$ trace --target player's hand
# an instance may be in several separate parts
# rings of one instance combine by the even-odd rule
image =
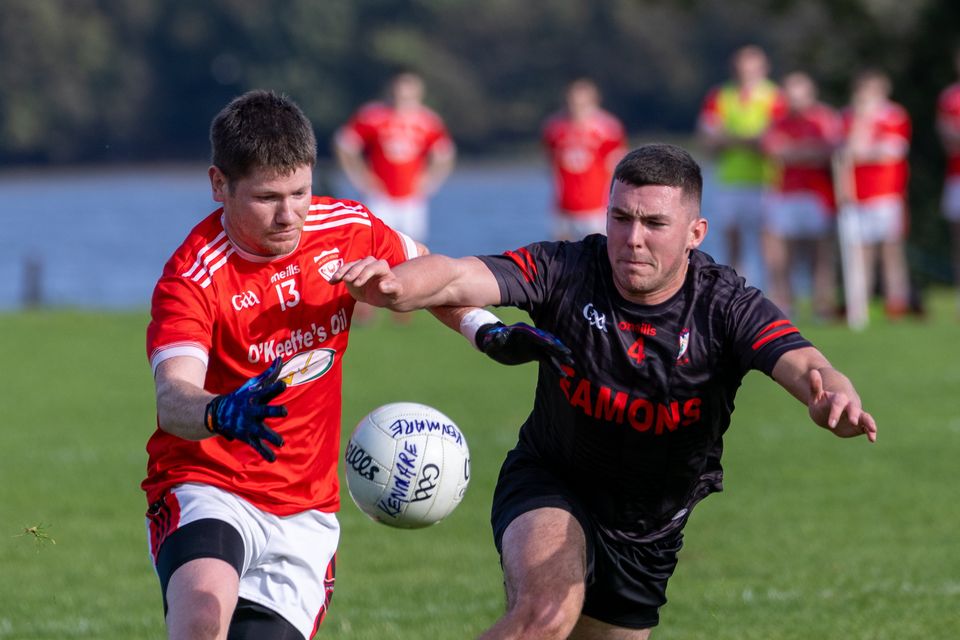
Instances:
[[[832,431],[837,436],[847,438],[865,434],[870,442],[875,442],[877,437],[877,427],[874,418],[862,409],[860,400],[857,396],[842,392],[828,391],[824,389],[822,374],[818,369],[811,369],[809,377],[811,395],[808,405],[810,416],[815,423]]]
[[[331,284],[342,282],[346,285],[349,292],[357,301],[380,307],[388,307],[398,299],[402,292],[401,284],[386,261],[370,256],[344,264],[330,279]]]
[[[563,377],[567,376],[562,365],[573,365],[572,352],[559,339],[547,332],[523,323],[508,325],[498,322],[482,325],[477,331],[475,338],[476,344],[479,349],[497,362],[508,365],[516,365],[536,360],[546,364]]]
[[[286,388],[286,384],[278,378],[283,360],[278,357],[264,372],[250,379],[232,393],[215,396],[207,406],[205,414],[205,425],[209,432],[218,434],[229,440],[237,439],[251,445],[267,462],[273,462],[276,458],[275,452],[265,445],[266,442],[280,448],[284,443],[283,438],[264,423],[265,418],[285,417],[288,413],[285,406],[267,404]]]

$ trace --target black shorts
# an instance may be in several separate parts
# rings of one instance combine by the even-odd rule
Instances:
[[[586,594],[582,614],[615,626],[634,629],[650,628],[659,624],[659,608],[666,603],[666,586],[676,567],[683,537],[680,527],[652,542],[627,542],[614,538],[598,525],[581,498],[575,495],[558,476],[543,468],[533,456],[519,450],[509,452],[500,474],[493,498],[492,521],[495,544],[502,556],[502,537],[509,524],[520,515],[538,508],[551,507],[562,509],[574,516],[582,527],[586,539],[587,567]]]

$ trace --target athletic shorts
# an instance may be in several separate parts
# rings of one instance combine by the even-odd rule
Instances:
[[[814,239],[823,237],[828,234],[832,227],[833,220],[821,197],[809,192],[793,192],[789,193],[772,193],[767,197],[765,226],[773,234],[781,238],[794,239]]]
[[[593,234],[606,234],[606,208],[589,213],[581,212],[574,214],[563,211],[554,211],[553,221],[554,238],[558,240],[566,240],[577,241]]]
[[[721,232],[733,228],[741,229],[746,228],[758,228],[762,223],[766,188],[752,185],[737,186],[716,184],[713,189],[711,196],[711,206],[704,214],[713,229]]]
[[[244,500],[224,490],[208,485],[189,483],[176,486],[148,510],[146,523],[151,555],[160,580],[166,607],[166,587],[172,572],[188,561],[203,557],[221,558],[236,567],[240,577],[239,596],[274,611],[293,625],[307,638],[312,637],[325,614],[333,593],[335,557],[340,531],[335,514],[312,510],[284,517],[263,512]],[[163,546],[168,540],[177,547],[176,558],[170,558]],[[179,530],[183,537],[171,538]],[[231,529],[240,535],[233,537]]]
[[[562,509],[574,516],[582,527],[586,539],[587,565],[586,594],[582,614],[615,626],[633,629],[643,629],[656,626],[659,622],[659,608],[666,603],[666,586],[676,567],[683,537],[681,527],[676,528],[662,538],[648,542],[627,542],[614,538],[595,521],[584,502],[571,491],[561,479],[538,464],[536,459],[521,451],[514,450],[509,453],[501,471],[493,499],[492,521],[495,544],[502,557],[502,538],[509,524],[520,515],[536,509],[550,507]]]
[[[960,223],[960,175],[948,176],[945,183],[942,202],[942,208],[944,216],[948,221]]]
[[[379,218],[394,230],[401,232],[421,243],[425,243],[428,235],[428,207],[427,202],[423,197],[413,196],[405,198],[393,198],[382,195],[370,195],[366,199],[364,204]]]
[[[906,231],[906,212],[903,197],[896,195],[878,197],[858,203],[852,208],[859,226],[860,241],[864,244],[874,244],[887,241],[895,241],[903,239]]]

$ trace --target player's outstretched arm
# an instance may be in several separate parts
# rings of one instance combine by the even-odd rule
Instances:
[[[443,306],[478,307],[499,304],[501,300],[498,283],[490,270],[477,258],[469,257],[457,259],[437,254],[431,254],[409,260],[391,268],[385,261],[370,257],[344,264],[330,280],[333,285],[341,281],[346,284],[352,296],[360,301],[398,311],[404,311]]]
[[[799,400],[807,405],[811,419],[818,425],[831,431],[837,436],[846,438],[865,435],[871,443],[877,439],[877,425],[872,416],[864,410],[859,396],[850,380],[840,372],[833,368],[827,360],[816,348],[806,347],[789,351],[780,357],[772,372],[773,378]]]
[[[157,369],[155,379],[157,399],[158,424],[165,432],[189,440],[200,440],[217,434],[229,440],[238,439],[250,445],[265,459],[272,462],[276,456],[267,444],[279,447],[283,445],[283,438],[264,423],[265,419],[287,416],[285,406],[268,404],[285,389],[285,383],[278,379],[282,363],[279,358],[264,372],[248,380],[233,392],[216,396],[205,391],[202,387],[206,372],[206,365],[194,357],[180,356],[162,362]]]

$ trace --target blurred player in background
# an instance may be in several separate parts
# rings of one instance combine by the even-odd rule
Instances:
[[[889,77],[882,71],[871,69],[859,73],[854,79],[850,104],[843,114],[844,141],[840,150],[843,170],[840,192],[854,204],[864,262],[865,287],[868,294],[874,292],[875,272],[879,260],[886,311],[890,318],[899,318],[910,310],[910,288],[905,251],[905,240],[908,228],[907,187],[909,173],[908,156],[911,134],[911,122],[905,108],[890,100],[891,84]]]
[[[518,306],[530,313],[538,328],[552,333],[572,350],[572,362],[557,369],[541,365],[533,408],[502,468],[493,500],[492,523],[505,577],[508,611],[482,638],[645,639],[658,621],[692,508],[707,495],[722,489],[722,438],[729,425],[737,389],[749,370],[760,369],[807,406],[813,422],[839,436],[876,438],[876,422],[863,410],[856,390],[762,293],[697,249],[706,235],[707,223],[700,215],[702,180],[699,166],[687,152],[671,145],[645,145],[627,154],[615,169],[605,235],[592,235],[579,242],[540,242],[501,255],[453,259],[433,254],[395,266],[370,258],[344,265],[333,280],[344,279],[359,299],[400,309],[454,304]],[[477,346],[484,350],[496,325],[495,317],[475,328]]]
[[[441,118],[423,103],[425,88],[421,76],[404,71],[390,79],[386,101],[375,101],[362,106],[335,135],[334,148],[339,164],[350,181],[361,193],[364,201],[385,223],[419,242],[427,242],[429,227],[428,201],[450,174],[455,162],[455,146]],[[357,322],[369,321],[374,311],[362,303],[356,310]]]
[[[435,193],[451,172],[455,161],[455,147],[441,118],[423,104],[424,84],[420,77],[412,73],[400,73],[389,82],[387,101],[369,103],[360,108],[335,136],[335,153],[347,177],[363,195],[364,201],[384,222],[419,242],[426,242],[428,234],[428,199]]]
[[[600,93],[595,83],[582,77],[568,85],[565,95],[565,109],[551,116],[544,125],[542,140],[552,165],[555,197],[554,237],[559,240],[577,240],[594,233],[604,233],[607,201],[613,168],[627,150],[624,128],[617,118],[602,108]]]
[[[768,270],[769,298],[789,315],[795,302],[791,278],[793,267],[805,256],[810,257],[814,315],[822,319],[831,319],[836,312],[834,215],[835,201],[831,173],[831,158],[840,141],[841,131],[839,118],[834,110],[817,100],[816,85],[807,73],[795,72],[784,77],[782,85],[788,109],[784,116],[775,120],[763,138],[762,147],[776,165],[777,175],[767,201],[765,225],[766,235],[764,246]]]
[[[960,80],[945,89],[939,96],[937,115],[937,129],[943,146],[947,155],[947,167],[942,204],[943,213],[950,226],[953,254],[954,282],[958,289],[957,309],[960,314]],[[954,63],[958,76],[960,76],[960,46],[954,50]]]
[[[169,638],[298,639],[311,638],[327,609],[334,585],[334,558],[339,539],[337,467],[341,408],[341,360],[347,344],[354,301],[344,286],[327,282],[343,261],[372,254],[394,265],[422,251],[411,238],[386,226],[361,203],[312,195],[312,176],[317,144],[310,123],[294,102],[270,92],[252,91],[234,100],[218,114],[211,125],[212,163],[209,174],[214,200],[223,204],[195,227],[167,263],[154,291],[146,345],[156,384],[157,428],[148,442],[148,474],[142,485],[147,494],[149,547],[160,579]],[[276,397],[284,406],[268,405]]]
[[[764,273],[761,241],[763,199],[772,174],[771,168],[761,149],[762,136],[773,121],[784,114],[785,105],[779,88],[768,78],[769,63],[765,53],[759,46],[749,45],[736,50],[732,58],[732,80],[712,90],[704,101],[698,120],[698,134],[704,146],[713,154],[715,182],[710,211],[711,224],[722,237],[725,261],[736,269],[753,286],[764,287]]]

